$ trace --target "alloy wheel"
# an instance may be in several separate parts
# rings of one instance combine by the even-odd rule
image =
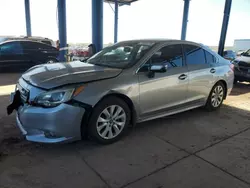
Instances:
[[[215,87],[212,93],[211,100],[211,102],[212,106],[216,108],[217,107],[222,103],[224,95],[224,91],[222,86],[220,85],[219,85]]]
[[[96,123],[96,128],[99,135],[104,139],[110,139],[114,138],[119,135],[122,131],[126,123],[126,114],[124,110],[121,106],[116,105],[112,105],[110,106],[109,106],[102,111],[99,116]]]

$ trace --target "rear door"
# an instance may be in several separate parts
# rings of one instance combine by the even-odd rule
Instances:
[[[58,49],[50,45],[44,44],[40,44],[40,48],[39,46],[41,57],[45,60],[43,61],[47,61],[51,59],[52,60],[56,61],[58,59],[59,53]]]
[[[5,43],[0,46],[0,72],[16,72],[23,71],[24,65],[27,60],[23,53],[23,49],[19,41],[15,41],[11,42]]]
[[[211,89],[211,85],[213,84],[213,74],[215,70],[212,67],[209,63],[207,63],[205,55],[205,51],[201,47],[193,45],[185,44],[183,46],[185,52],[186,62],[188,68],[189,76],[189,81],[187,99],[190,103],[191,102],[203,103],[206,99],[209,94]]]
[[[52,58],[52,59],[57,57],[58,53],[58,51],[57,49],[53,47],[39,42],[29,41],[23,41],[22,44],[25,50],[24,49],[25,55],[27,55],[29,57],[30,61],[29,67],[37,65],[46,63],[48,60]]]
[[[53,59],[57,60],[56,59],[58,55],[58,50],[54,47],[38,42],[28,41],[24,43],[25,45],[25,49],[27,49],[29,54],[29,56],[33,64],[34,65],[43,64],[47,62],[48,60]]]
[[[27,60],[25,66],[25,68],[26,70],[38,64],[36,59],[37,55],[38,48],[37,47],[35,44],[36,44],[36,42],[28,41],[21,41],[20,44],[21,44],[23,49],[23,53],[24,55]]]

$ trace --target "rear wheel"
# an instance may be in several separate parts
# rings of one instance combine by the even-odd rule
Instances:
[[[218,109],[222,104],[225,97],[226,92],[225,91],[225,87],[223,83],[222,82],[218,82],[212,89],[208,98],[205,106],[207,110],[212,111]]]
[[[123,135],[127,128],[130,121],[131,114],[128,105],[122,100],[116,97],[108,97],[102,101],[95,107],[91,116],[90,119],[88,128],[89,134],[93,139],[102,144],[109,144],[114,142],[121,138],[122,134]]]

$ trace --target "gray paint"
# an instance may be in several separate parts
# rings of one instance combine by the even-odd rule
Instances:
[[[157,44],[141,59],[133,66],[124,70],[108,68],[90,65],[80,62],[75,62],[67,64],[55,64],[38,66],[26,72],[19,81],[24,83],[25,87],[29,88],[31,97],[31,101],[40,93],[45,91],[45,89],[52,89],[56,87],[74,87],[64,85],[71,84],[84,85],[85,89],[73,99],[89,105],[94,108],[96,104],[106,96],[110,94],[121,94],[131,99],[137,115],[136,122],[140,122],[161,117],[172,114],[199,107],[205,105],[206,101],[211,90],[215,83],[221,80],[226,82],[228,91],[227,94],[229,94],[233,86],[234,75],[229,66],[229,62],[212,51],[205,46],[191,42],[174,40],[154,40]],[[81,123],[81,120],[85,111],[83,108],[70,106],[62,103],[60,106],[54,108],[46,109],[40,107],[26,106],[19,110],[20,119],[23,127],[32,128],[39,130],[50,130],[55,132],[62,137],[79,139]],[[154,78],[149,78],[145,72],[138,72],[138,69],[157,51],[162,47],[172,44],[190,44],[202,47],[214,55],[218,59],[216,63],[209,65],[204,65],[186,66],[179,68],[170,69],[163,73],[156,73]],[[182,74],[186,74],[187,78],[181,81],[178,77]],[[209,72],[213,67],[217,71],[214,73]],[[27,84],[24,79],[33,85]],[[44,89],[38,89],[37,86]]]

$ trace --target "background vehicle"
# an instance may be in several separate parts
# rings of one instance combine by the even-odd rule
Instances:
[[[171,40],[135,40],[117,43],[104,49],[84,62],[76,61],[65,64],[61,63],[43,65],[31,69],[22,75],[17,84],[18,88],[14,102],[8,107],[9,114],[13,109],[12,105],[23,103],[18,110],[17,117],[17,125],[30,141],[50,143],[78,140],[87,132],[90,137],[103,144],[111,143],[119,139],[127,129],[129,125],[153,119],[199,107],[204,106],[210,111],[218,109],[226,97],[231,91],[234,79],[233,64],[226,60],[203,45],[187,41]]]
[[[240,56],[246,51],[241,50],[239,51],[238,51],[236,55],[239,56]]]
[[[75,48],[72,52],[73,55],[72,60],[74,61],[78,60],[82,61],[80,60],[86,60],[84,59],[88,58],[89,54],[88,56],[88,49],[86,48]]]
[[[37,37],[33,36],[32,37],[22,36],[18,37],[12,36],[4,36],[6,37],[2,36],[4,37],[0,37],[0,43],[3,42],[10,40],[28,40],[32,41],[41,42],[51,46],[56,47],[56,45],[54,41],[50,39],[41,37]]]
[[[243,52],[241,51],[245,51],[249,49],[250,49],[250,39],[237,39],[235,40],[234,41],[233,50],[238,53],[239,51]]]
[[[235,52],[231,50],[227,50],[223,52],[223,57],[226,59],[231,61],[235,59],[237,56],[236,52]]]
[[[1,43],[0,44],[0,72],[20,72],[25,71],[31,67],[39,64],[56,62],[58,61],[57,56],[58,58],[59,53],[57,49],[49,45],[47,45],[43,43],[24,40],[11,40]]]
[[[236,58],[233,62],[233,63],[235,66],[235,84],[238,81],[246,81],[250,82],[250,49],[245,52],[241,54],[241,56]]]

